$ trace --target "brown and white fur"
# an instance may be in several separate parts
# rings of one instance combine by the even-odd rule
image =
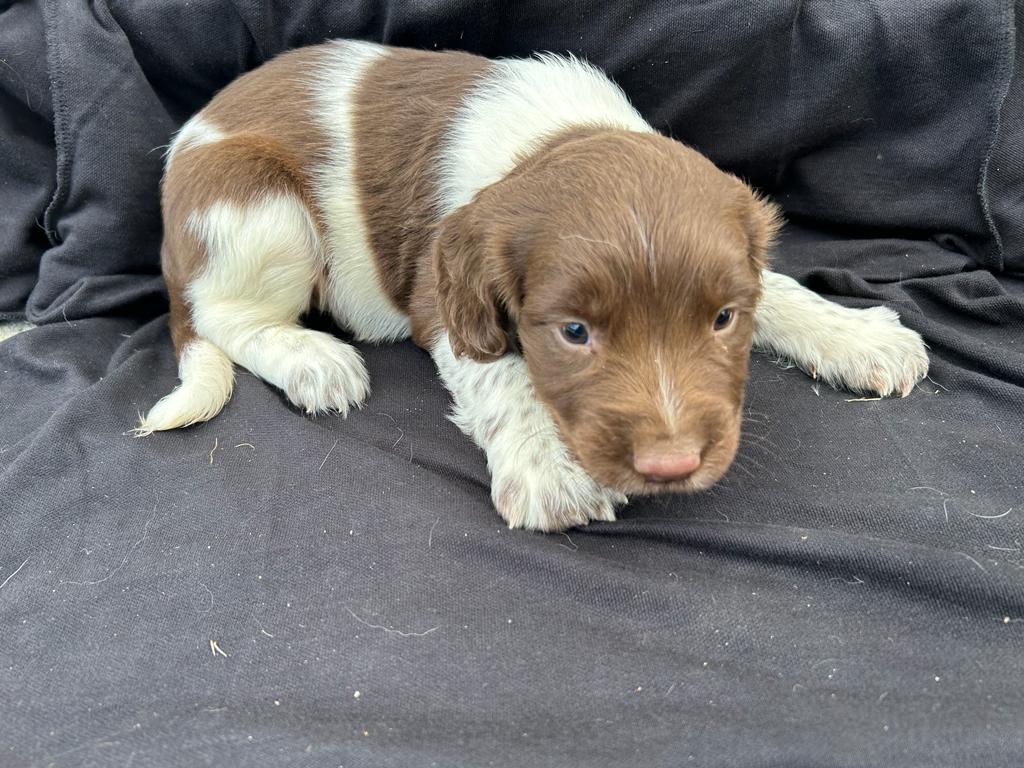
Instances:
[[[654,132],[613,83],[591,65],[556,56],[494,61],[460,53],[423,52],[341,40],[285,54],[234,82],[182,128],[169,149],[163,191],[165,233],[162,256],[181,383],[141,420],[139,434],[185,426],[214,417],[231,396],[234,362],[274,385],[306,412],[346,412],[369,395],[368,375],[357,350],[332,335],[299,326],[299,317],[312,308],[324,310],[362,342],[387,342],[410,337],[430,352],[454,401],[454,422],[486,452],[495,507],[510,526],[555,531],[593,520],[612,520],[626,493],[703,490],[722,476],[735,456],[750,343],[791,359],[804,370],[834,386],[883,395],[908,392],[928,370],[923,341],[888,309],[851,310],[827,301],[764,266],[777,221],[776,210],[695,151]],[[566,337],[569,322],[585,326],[585,344]]]

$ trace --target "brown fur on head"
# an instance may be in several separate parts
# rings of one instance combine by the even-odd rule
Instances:
[[[659,135],[588,129],[563,135],[442,222],[434,254],[438,310],[456,353],[487,362],[507,352],[510,332],[516,334],[538,396],[550,407],[565,441],[589,473],[602,484],[628,493],[700,489],[712,485],[729,467],[738,443],[743,395],[761,272],[778,219],[776,210],[739,181],[684,145]],[[700,468],[684,480],[657,484],[634,469],[635,455],[648,452],[700,454]],[[589,342],[573,344],[563,335],[567,323],[584,323]],[[722,310],[733,310],[732,319],[718,331],[714,326]]]

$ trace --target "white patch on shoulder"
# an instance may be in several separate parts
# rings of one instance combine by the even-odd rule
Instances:
[[[503,178],[522,160],[559,132],[576,126],[599,126],[642,132],[654,131],[629,102],[623,91],[599,69],[576,58],[544,54],[531,59],[497,60],[490,65],[485,76],[475,85],[454,117],[450,137],[441,152],[440,213],[445,214],[470,201],[479,190]]]
[[[187,121],[179,130],[170,144],[166,154],[166,167],[169,167],[175,154],[199,146],[216,142],[226,138],[227,134],[222,131],[206,118],[200,112]]]
[[[322,62],[312,74],[313,92],[317,105],[316,116],[330,140],[330,157],[315,173],[315,194],[327,229],[326,258],[328,265],[328,282],[323,300],[326,308],[342,326],[348,329],[360,340],[384,342],[407,338],[410,332],[409,319],[392,304],[381,284],[361,206],[354,170],[354,153],[352,116],[354,92],[367,69],[388,50],[385,46],[359,41],[336,41],[325,48]]]

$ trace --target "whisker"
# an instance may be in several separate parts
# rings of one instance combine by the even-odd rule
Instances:
[[[756,479],[759,477],[753,473],[743,465],[743,463],[739,461],[734,461],[731,467],[743,472],[751,478]]]
[[[772,457],[774,453],[778,451],[777,447],[762,444],[752,443],[741,443],[740,449],[738,449],[737,456],[747,456],[751,455],[741,449],[747,449],[760,451],[762,456],[767,459]]]
[[[738,452],[737,451],[736,460],[733,465],[746,469],[743,462],[753,464],[755,468],[763,473],[767,471],[767,467],[749,455]]]

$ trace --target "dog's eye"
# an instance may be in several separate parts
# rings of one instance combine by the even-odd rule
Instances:
[[[724,308],[719,312],[714,321],[713,327],[715,331],[719,331],[723,330],[730,325],[734,317],[734,310],[730,308]]]
[[[561,332],[565,340],[571,344],[578,345],[583,345],[587,343],[589,339],[589,334],[586,326],[578,322],[571,322],[561,326]]]

